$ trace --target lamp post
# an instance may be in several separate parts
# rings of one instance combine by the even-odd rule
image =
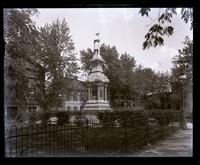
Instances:
[[[180,126],[182,129],[186,129],[187,127],[186,121],[185,118],[185,95],[184,88],[186,77],[187,79],[186,75],[182,75],[179,77],[182,83],[182,100],[181,115],[181,121]]]

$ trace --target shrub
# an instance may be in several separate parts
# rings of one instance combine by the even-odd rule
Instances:
[[[147,119],[148,118],[147,113],[145,110],[136,110],[138,111],[134,111],[134,115],[135,125],[138,126],[142,126],[146,125]]]
[[[29,119],[30,123],[32,123],[36,121],[37,117],[37,113],[36,112],[32,112],[30,115]]]
[[[145,125],[146,121],[146,111],[142,110],[135,110],[137,111],[129,110],[118,110],[116,111],[103,111],[98,113],[98,118],[100,122],[101,123],[102,123],[104,127],[113,126],[115,124],[114,121],[118,120],[117,121],[121,124],[120,125],[124,127],[126,123],[126,127],[142,126]],[[109,123],[109,122],[114,122],[113,123]],[[108,123],[108,124],[104,124],[104,123]]]
[[[179,121],[179,115],[176,111],[172,110],[156,110],[158,111],[153,111],[151,112],[151,116],[156,120],[159,125],[167,125],[171,122],[175,121]]]
[[[145,125],[146,121],[145,118],[146,120],[146,111],[142,110],[126,110],[124,111],[116,111],[117,115],[117,119],[118,118],[121,125],[121,126],[125,126],[125,120],[126,122],[126,127],[130,127],[141,126]]]
[[[59,125],[68,124],[69,123],[70,115],[68,111],[60,111],[55,114],[55,115],[57,118],[57,124]]]
[[[51,112],[43,112],[39,115],[40,121],[41,119],[42,124],[47,124],[52,114]]]
[[[75,111],[73,112],[72,113],[71,111],[70,116],[74,116],[74,122],[76,126],[83,126],[86,120],[86,119],[84,115],[81,111]]]
[[[107,127],[114,126],[114,122],[116,119],[115,113],[112,111],[105,110],[105,111],[98,112],[97,115],[98,119],[102,125],[103,127]],[[108,123],[111,122],[113,123]]]

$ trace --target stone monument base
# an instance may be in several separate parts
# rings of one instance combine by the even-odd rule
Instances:
[[[83,111],[91,111],[89,110],[94,111],[109,110],[111,110],[110,106],[108,101],[100,100],[89,100],[91,101],[87,101],[85,107],[84,105]]]
[[[85,107],[84,105],[83,111],[82,111],[85,116],[88,120],[97,120],[98,122],[97,114],[98,112],[106,110],[112,111],[112,109],[111,109],[108,101],[102,100],[89,100],[88,102],[87,100]]]

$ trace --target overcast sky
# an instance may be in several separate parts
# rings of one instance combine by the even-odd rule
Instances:
[[[100,34],[101,43],[109,44],[111,46],[116,46],[117,50],[120,54],[126,52],[130,55],[134,56],[137,65],[141,64],[146,67],[150,67],[156,71],[163,71],[161,72],[169,71],[172,66],[171,60],[174,55],[178,53],[177,49],[181,49],[183,45],[182,42],[187,34],[192,40],[193,36],[193,31],[190,30],[190,24],[185,24],[183,20],[180,17],[180,9],[178,9],[178,15],[173,18],[172,23],[174,27],[174,35],[171,37],[166,37],[164,46],[155,48],[151,48],[147,50],[142,50],[142,45],[144,41],[144,37],[151,25],[156,22],[156,18],[158,15],[158,9],[153,9],[149,17],[143,17],[138,13],[140,9],[134,8],[74,8],[58,9],[38,9],[40,13],[38,17],[33,17],[33,19],[36,23],[37,26],[42,26],[53,21],[57,19],[62,20],[65,18],[67,22],[70,29],[70,33],[75,44],[75,48],[77,53],[77,57],[80,58],[80,50],[89,48],[93,49],[93,41],[95,33],[99,32]]]

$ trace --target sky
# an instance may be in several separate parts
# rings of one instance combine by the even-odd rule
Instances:
[[[155,71],[166,72],[170,72],[170,68],[172,67],[172,59],[174,55],[178,54],[178,49],[182,49],[183,45],[182,42],[187,34],[193,40],[193,31],[190,30],[190,24],[186,24],[181,18],[180,9],[177,9],[177,14],[172,21],[172,25],[174,28],[174,32],[173,36],[169,37],[165,37],[164,46],[143,50],[143,43],[145,40],[144,36],[148,31],[151,26],[156,23],[159,12],[159,9],[155,8],[151,10],[149,17],[141,17],[138,8],[62,8],[46,9],[39,8],[39,16],[37,17],[34,16],[33,19],[38,27],[43,26],[47,23],[51,23],[58,18],[61,22],[64,18],[67,22],[70,30],[70,34],[75,45],[75,50],[77,54],[77,58],[80,59],[80,50],[85,50],[89,48],[93,49],[93,42],[96,32],[100,33],[101,44],[104,43],[111,46],[115,46],[120,54],[125,53],[125,52],[134,57],[136,61],[136,65],[140,64],[145,67],[150,67]],[[80,65],[82,63],[78,62]]]

